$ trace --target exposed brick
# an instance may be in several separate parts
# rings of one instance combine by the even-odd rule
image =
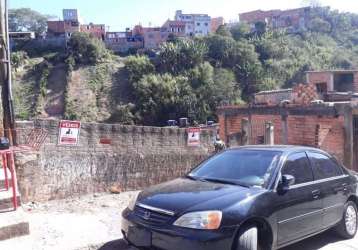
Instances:
[[[303,145],[321,148],[334,155],[340,160],[343,161],[344,157],[344,120],[343,116],[336,117],[330,116],[322,116],[318,114],[316,115],[288,115],[287,120],[288,131],[287,140],[288,144],[295,145]],[[264,136],[264,126],[265,122],[270,121],[274,123],[274,140],[275,144],[283,144],[282,138],[283,136],[282,120],[281,115],[264,115],[252,114],[251,117],[252,128],[251,143],[255,145],[258,141],[257,138]],[[246,116],[240,115],[235,116],[230,116],[227,120],[231,121],[227,124],[229,134],[241,132],[241,120]],[[222,114],[219,119],[220,125],[220,135],[225,139],[224,126],[224,117]]]

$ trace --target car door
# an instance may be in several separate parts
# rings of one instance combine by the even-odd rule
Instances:
[[[347,176],[343,174],[343,170],[334,159],[327,155],[321,153],[315,152],[307,152],[309,158],[313,169],[314,177],[316,181],[321,183],[321,192],[323,199],[323,227],[330,227],[334,225],[339,222],[342,218],[343,213],[344,205],[347,200],[347,191],[348,180]]]
[[[294,241],[319,230],[322,226],[322,207],[323,205],[320,193],[320,185],[315,183],[313,177],[313,172],[306,154],[305,152],[289,154],[281,170],[281,175],[291,175],[295,177],[295,185],[290,186],[289,190],[283,193],[277,191],[278,198],[277,203],[279,207],[277,214],[278,233],[277,237],[278,245],[284,245],[289,242]]]

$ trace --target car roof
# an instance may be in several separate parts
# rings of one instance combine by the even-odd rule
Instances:
[[[229,148],[228,150],[255,150],[272,151],[276,151],[284,153],[288,153],[300,151],[315,151],[321,153],[328,154],[325,152],[317,148],[305,146],[289,145],[248,145],[246,146],[241,146]]]

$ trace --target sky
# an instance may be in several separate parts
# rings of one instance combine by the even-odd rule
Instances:
[[[264,10],[275,9],[286,9],[302,7],[307,0],[8,0],[11,8],[16,8],[27,7],[45,14],[56,16],[62,19],[62,9],[67,8],[78,8],[81,17],[85,23],[90,23],[105,24],[110,31],[121,31],[128,27],[132,27],[137,24],[141,24],[145,26],[161,26],[168,18],[173,19],[176,10],[183,10],[183,13],[207,13],[212,17],[223,16],[227,22],[238,20],[238,13],[260,9]],[[320,0],[321,5],[326,6],[343,11],[358,13],[358,0]]]

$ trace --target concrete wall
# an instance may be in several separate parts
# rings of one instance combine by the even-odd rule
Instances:
[[[98,124],[83,123],[81,127],[79,146],[72,147],[57,145],[58,121],[42,121],[22,123],[17,126],[28,129],[33,127],[46,129],[49,133],[39,152],[31,153],[20,153],[16,155],[18,180],[21,193],[24,201],[44,201],[52,199],[57,199],[91,193],[105,191],[114,184],[122,190],[131,190],[144,188],[148,186],[172,179],[182,175],[213,152],[213,145],[214,131],[203,131],[201,135],[201,147],[188,147],[186,143],[187,135],[185,129],[171,128],[144,127]],[[101,138],[111,142],[111,145],[100,143]]]

